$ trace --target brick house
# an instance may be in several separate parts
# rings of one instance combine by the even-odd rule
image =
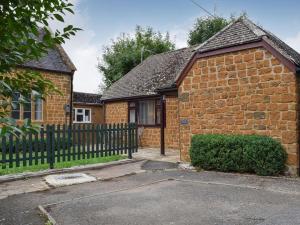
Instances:
[[[288,154],[287,163],[290,173],[295,174],[299,168],[299,83],[300,54],[295,51],[271,33],[256,25],[245,17],[240,17],[201,45],[177,50],[152,56],[148,58],[111,86],[102,96],[105,107],[105,123],[136,121],[140,127],[140,146],[174,148],[180,150],[182,160],[189,160],[188,152],[192,135],[196,134],[213,133],[257,134],[270,136],[281,141]]]
[[[73,95],[73,123],[89,123],[100,124],[104,123],[103,109],[103,105],[101,101],[101,95],[97,94],[86,93],[78,92],[74,92]]]
[[[47,96],[45,100],[42,100],[31,96],[32,101],[28,103],[19,106],[11,112],[11,116],[19,122],[27,118],[32,120],[34,123],[49,124],[68,124],[72,115],[69,110],[72,110],[73,80],[74,73],[76,69],[74,65],[64,50],[61,46],[57,46],[54,48],[49,50],[47,54],[46,54],[38,60],[35,60],[28,62],[23,65],[18,67],[17,70],[24,70],[28,69],[39,72],[46,78],[52,81],[62,93],[62,95],[54,94]],[[19,94],[16,92],[14,98],[18,98]]]

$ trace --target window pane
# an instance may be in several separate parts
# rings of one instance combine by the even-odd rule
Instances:
[[[136,121],[136,112],[133,108],[132,110],[130,110],[129,116],[130,114],[129,122],[131,123],[135,123]]]
[[[26,100],[27,102],[23,104],[23,119],[31,119],[31,96],[27,97]]]
[[[35,120],[42,120],[42,103],[43,103],[41,98],[36,97],[35,102]]]
[[[130,102],[129,106],[131,107],[135,107],[135,102]]]
[[[76,119],[77,122],[83,122],[83,115],[77,114]]]
[[[77,113],[83,113],[83,109],[77,109]]]
[[[20,104],[18,104],[19,96],[20,98],[20,93],[16,92],[15,92],[12,97],[12,101],[13,105],[11,114],[12,118],[16,119],[20,119]]]
[[[90,110],[87,110],[86,108],[85,113],[85,120],[83,121],[87,122],[90,122]]]
[[[155,101],[153,100],[150,100],[146,101],[141,101],[139,104],[139,122],[140,124],[149,125],[154,125],[155,123]]]
[[[161,120],[161,112],[160,108],[157,108],[156,113],[156,124],[160,124]]]

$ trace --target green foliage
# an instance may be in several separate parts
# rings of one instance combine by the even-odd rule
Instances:
[[[223,18],[219,17],[213,18],[215,17],[210,17],[206,18],[198,18],[195,23],[193,29],[189,32],[188,37],[188,43],[190,46],[203,43],[205,41],[211,37],[222,29],[227,25],[229,24],[231,20],[227,20]]]
[[[175,47],[174,43],[171,42],[168,34],[163,35],[159,32],[155,32],[152,28],[148,28],[144,29],[139,26],[137,26],[135,33],[133,37],[127,34],[123,34],[116,39],[112,41],[111,45],[105,47],[105,51],[103,55],[103,62],[98,65],[99,71],[104,74],[104,82],[107,88],[108,87],[123,76],[133,68],[138,65],[141,61],[141,55],[143,60],[144,60],[151,55],[168,51],[174,49]]]
[[[23,126],[16,128],[16,121],[9,117],[10,109],[15,107],[16,104],[23,104],[29,99],[21,98],[14,105],[11,101],[12,95],[15,91],[20,92],[24,96],[28,96],[33,92],[38,93],[41,98],[58,91],[54,85],[50,80],[46,79],[38,73],[29,70],[23,71],[15,71],[16,67],[23,64],[28,61],[33,60],[37,60],[45,54],[51,48],[58,44],[62,44],[80,29],[72,26],[68,25],[61,30],[56,30],[51,33],[48,24],[50,20],[64,22],[63,16],[68,12],[73,13],[72,7],[73,5],[66,0],[45,0],[41,1],[25,0],[20,1],[10,0],[2,0],[0,4],[0,73],[0,136],[11,134],[22,134],[27,131],[35,130],[38,128],[33,126],[29,120],[25,120]]]
[[[8,72],[13,67],[20,65],[29,60],[38,59],[56,44],[64,43],[64,39],[69,39],[78,29],[69,24],[63,31],[57,30],[50,32],[48,25],[50,20],[64,22],[63,17],[67,11],[73,13],[72,8],[73,5],[66,0],[46,0],[40,1],[24,0],[20,1],[10,0],[3,0],[0,4],[0,19],[1,17],[0,28],[1,37],[0,46],[0,73]],[[44,34],[43,36],[39,35],[41,30],[43,30]]]
[[[270,137],[255,135],[232,135],[207,134],[203,135],[193,135],[190,151],[190,154],[192,165],[209,170],[214,170],[228,172],[230,171],[235,172],[246,172],[255,173],[259,175],[276,175],[284,171],[287,154],[280,143]]]

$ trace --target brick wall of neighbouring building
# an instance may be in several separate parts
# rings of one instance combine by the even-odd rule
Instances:
[[[191,136],[194,134],[215,133],[226,133],[253,134],[267,135],[279,140],[285,148],[288,154],[288,159],[287,163],[292,173],[295,173],[298,166],[298,157],[297,153],[298,147],[298,82],[295,75],[288,68],[283,65],[272,55],[262,48],[258,48],[199,59],[194,64],[183,80],[179,87],[179,116],[180,120],[188,124],[180,125],[180,147],[183,159],[188,160],[189,158],[188,152],[190,145]]]
[[[97,124],[101,124],[104,123],[104,110],[102,105],[94,105],[79,103],[74,103],[73,106],[73,108],[81,108],[90,109],[91,111],[91,123]]]
[[[43,102],[42,115],[42,120],[35,121],[35,105],[32,96],[31,114],[31,118],[33,123],[42,124],[69,124],[69,114],[66,114],[64,107],[66,104],[70,105],[71,89],[71,75],[56,72],[52,72],[38,71],[46,78],[53,82],[58,89],[62,94],[55,93],[51,93],[48,97],[47,95]],[[22,116],[21,119],[17,121],[18,125],[23,123]],[[22,115],[22,109],[20,114]]]
[[[165,142],[166,148],[179,149],[179,131],[178,108],[178,101],[177,97],[166,97],[166,119],[165,138]],[[115,102],[113,103],[105,103],[105,122],[108,123],[128,123],[128,106],[127,102]],[[160,127],[143,127],[139,128],[141,133],[140,140],[140,147],[151,147],[160,148]]]
[[[57,94],[53,94],[47,97],[43,104],[43,123],[46,124],[61,124],[68,123],[69,121],[69,113],[67,116],[64,107],[66,104],[70,104],[71,92],[71,76],[69,75],[59,73],[47,72],[41,72],[45,77],[53,82],[57,88],[61,91],[62,95]]]

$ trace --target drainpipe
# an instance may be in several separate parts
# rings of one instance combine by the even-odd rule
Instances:
[[[74,72],[76,71],[72,71],[71,78],[71,88],[70,103],[70,110],[69,114],[70,112],[69,119],[69,126],[73,125],[72,124],[72,121],[73,117],[72,119],[73,114],[72,116],[73,112],[73,82]]]
[[[166,118],[165,117],[165,95],[162,95],[160,100],[161,108],[161,121],[160,125],[161,143],[160,141],[161,145],[160,147],[161,153],[161,155],[165,155],[165,133],[164,135],[165,122]]]

